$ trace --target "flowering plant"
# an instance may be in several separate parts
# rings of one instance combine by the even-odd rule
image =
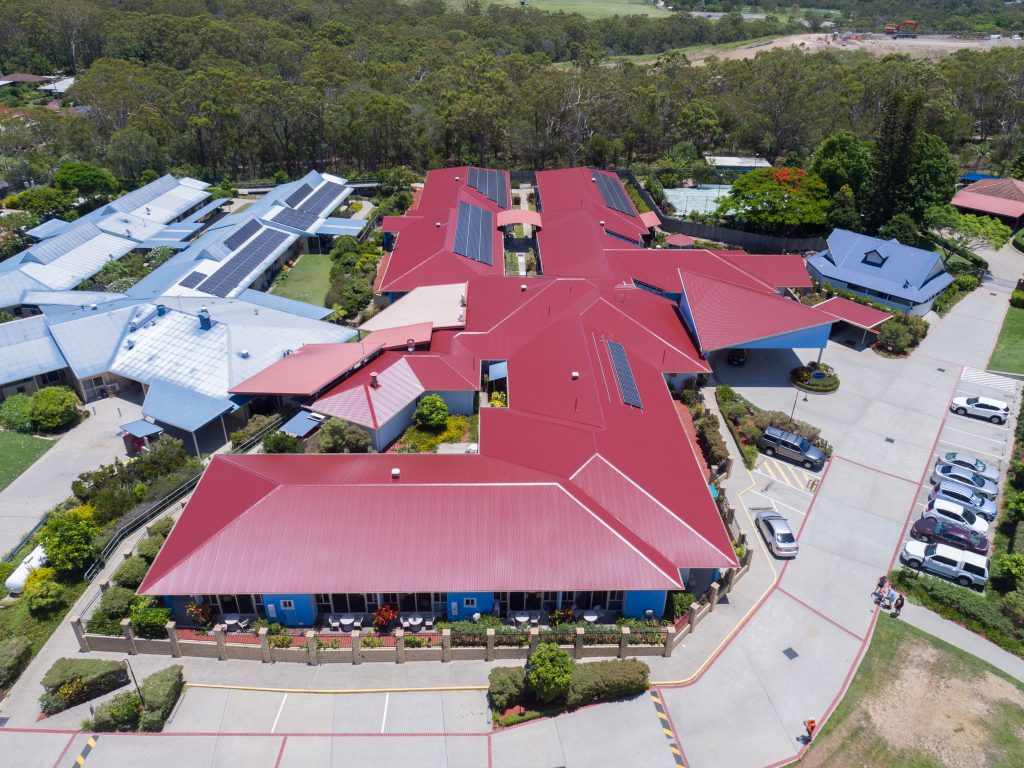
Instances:
[[[198,625],[208,629],[213,624],[213,607],[208,603],[198,604],[194,602],[189,602],[185,607],[186,615]]]
[[[372,622],[378,632],[385,632],[389,628],[391,624],[398,616],[398,610],[394,605],[388,604],[383,604],[375,611]]]

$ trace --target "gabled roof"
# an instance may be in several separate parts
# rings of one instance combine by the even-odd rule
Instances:
[[[828,238],[828,249],[808,259],[808,264],[826,279],[835,279],[917,303],[925,301],[950,285],[954,280],[945,270],[941,257],[937,253],[905,245],[894,239],[886,240],[837,229]]]
[[[44,317],[38,315],[28,318],[0,323],[0,384],[5,384],[63,368],[68,364],[50,335]]]
[[[1024,215],[1024,181],[1010,178],[986,178],[969,185],[955,194],[951,202],[955,206],[983,213],[1017,219]]]
[[[834,297],[814,306],[814,308],[831,315],[862,329],[872,330],[885,321],[891,318],[891,314],[876,309],[842,297]]]
[[[363,343],[306,344],[258,373],[231,387],[230,392],[238,394],[283,394],[311,396],[320,391],[347,371],[378,352],[381,347]]]

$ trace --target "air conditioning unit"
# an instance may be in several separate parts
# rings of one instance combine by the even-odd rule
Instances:
[[[316,422],[323,422],[327,418],[326,415],[312,412],[310,412],[308,416],[309,419]]]

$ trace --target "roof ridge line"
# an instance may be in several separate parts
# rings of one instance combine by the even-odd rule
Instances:
[[[677,352],[681,355],[697,364],[700,364],[700,358],[694,359],[686,352],[640,323],[633,317],[615,306],[614,302],[610,302],[606,297],[602,296],[601,300],[610,307],[649,335]],[[711,369],[705,362],[704,367]]]

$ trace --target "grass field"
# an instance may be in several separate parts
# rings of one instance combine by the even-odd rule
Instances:
[[[330,287],[331,257],[327,254],[304,254],[290,271],[274,283],[273,294],[323,307],[326,295]]]
[[[1024,374],[1024,309],[1011,306],[1008,310],[994,351],[987,367],[991,370],[1012,373]]]
[[[999,768],[1024,765],[1024,685],[984,662],[905,623],[883,614],[879,619],[871,645],[843,700],[799,764],[803,768],[826,766],[830,768],[889,768],[896,765],[917,768],[973,766],[980,768]]]
[[[577,13],[588,18],[599,18],[615,16],[639,15],[648,16],[668,16],[669,12],[656,7],[653,3],[630,2],[626,0],[529,0],[527,6],[550,12],[562,11],[568,13]],[[519,0],[485,0],[483,5],[520,6]],[[462,0],[449,0],[449,4],[457,8],[462,8]]]
[[[8,485],[31,465],[54,444],[52,441],[32,436],[14,432],[0,431],[0,491]]]

